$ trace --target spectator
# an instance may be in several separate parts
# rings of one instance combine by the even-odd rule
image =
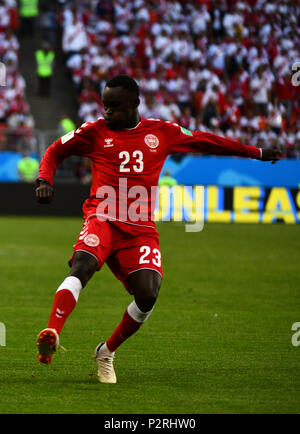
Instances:
[[[31,127],[26,124],[26,118],[20,116],[18,120],[18,124],[11,129],[7,129],[8,141],[8,149],[14,151],[22,153],[27,153],[27,152],[31,153],[35,151],[36,145],[36,139],[34,135]]]
[[[264,66],[260,65],[257,70],[256,75],[251,79],[250,84],[250,89],[252,93],[254,104],[254,110],[256,115],[261,113],[265,116],[268,116],[268,105],[270,101],[270,92],[271,84],[268,80],[263,74],[263,67]]]
[[[44,42],[40,49],[36,50],[35,54],[37,66],[38,86],[38,95],[41,96],[46,97],[50,96],[51,88],[51,78],[53,74],[53,66],[55,57],[55,53],[51,48],[49,42]]]
[[[74,54],[80,53],[82,49],[87,48],[88,44],[88,40],[87,36],[86,31],[82,22],[75,13],[72,17],[72,22],[70,25],[66,25],[64,28],[62,44],[63,51],[65,52],[67,59]]]
[[[0,28],[1,32],[6,31],[10,26],[10,14],[9,9],[6,4],[4,0],[0,0]]]
[[[21,22],[21,37],[29,37],[33,38],[35,35],[36,19],[39,14],[38,4],[38,0],[20,0],[20,6],[19,11]]]
[[[291,81],[290,72],[288,69],[285,69],[279,79],[275,82],[274,86],[274,90],[276,102],[283,105],[285,109],[285,113],[284,117],[287,124],[289,124],[292,112],[293,104],[293,89]]]
[[[215,118],[218,117],[219,112],[218,108],[219,94],[219,90],[217,84],[213,84],[213,86],[207,88],[203,96],[202,101],[202,119],[204,124],[209,127],[211,118]]]
[[[71,131],[72,131],[76,129],[76,125],[71,118],[70,118],[65,114],[64,113],[61,117],[61,119],[58,126],[59,137],[60,137],[66,134]]]
[[[19,112],[14,112],[16,113],[12,113],[7,119],[7,123],[8,125],[11,129],[15,129],[18,128],[21,123],[31,131],[34,127],[34,120],[32,116],[29,112],[25,113]]]
[[[42,33],[42,39],[47,41],[52,45],[54,45],[55,41],[55,34],[57,25],[56,22],[56,15],[55,8],[53,5],[49,4],[47,5],[43,4],[42,6],[41,4],[41,10],[39,23]]]
[[[38,175],[39,166],[39,162],[37,159],[30,156],[29,152],[24,152],[22,157],[19,161],[17,167],[19,176],[21,181],[29,183],[33,183],[36,179]]]
[[[81,123],[92,121],[92,118],[94,121],[99,118],[101,110],[101,108],[98,102],[94,100],[92,94],[88,95],[85,101],[81,104],[78,112],[78,116]]]
[[[176,122],[179,120],[181,112],[178,106],[173,100],[170,95],[167,94],[162,103],[158,106],[158,110],[159,118],[163,120],[167,120],[171,121]]]
[[[141,116],[148,118],[158,119],[160,115],[160,114],[159,110],[155,101],[154,93],[152,92],[147,92],[141,100],[140,108],[139,108]]]

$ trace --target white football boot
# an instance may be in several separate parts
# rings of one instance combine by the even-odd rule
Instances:
[[[113,365],[113,361],[115,353],[109,351],[105,343],[103,342],[96,347],[94,355],[98,366],[98,373],[99,381],[103,383],[116,383],[117,381],[116,376]]]

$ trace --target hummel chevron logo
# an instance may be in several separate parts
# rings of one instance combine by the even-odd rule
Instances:
[[[114,146],[114,144],[110,142],[114,141],[113,140],[112,138],[109,138],[104,140],[106,144],[105,143],[104,147],[109,147]]]
[[[59,318],[62,318],[65,312],[65,311],[62,310],[58,308],[56,310],[55,316]]]

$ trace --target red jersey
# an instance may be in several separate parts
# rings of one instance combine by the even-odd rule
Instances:
[[[40,166],[39,178],[46,180],[52,185],[54,175],[58,167],[64,159],[72,155],[88,157],[92,162],[92,174],[93,180],[90,192],[90,197],[84,202],[83,211],[85,219],[96,215],[101,218],[108,220],[125,222],[129,224],[151,228],[155,230],[154,215],[156,193],[160,172],[168,155],[179,152],[184,153],[201,153],[219,155],[227,155],[261,159],[261,149],[248,145],[244,145],[236,141],[205,132],[187,130],[174,123],[153,119],[142,118],[136,127],[117,131],[108,128],[102,117],[95,122],[86,123],[76,130],[69,133],[57,140],[47,149]]]

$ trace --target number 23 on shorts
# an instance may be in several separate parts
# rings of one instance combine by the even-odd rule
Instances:
[[[161,255],[160,251],[156,248],[152,249],[149,246],[145,245],[141,247],[140,246],[140,251],[141,255],[139,260],[139,264],[149,264],[152,262],[155,266],[160,267],[161,265]]]

